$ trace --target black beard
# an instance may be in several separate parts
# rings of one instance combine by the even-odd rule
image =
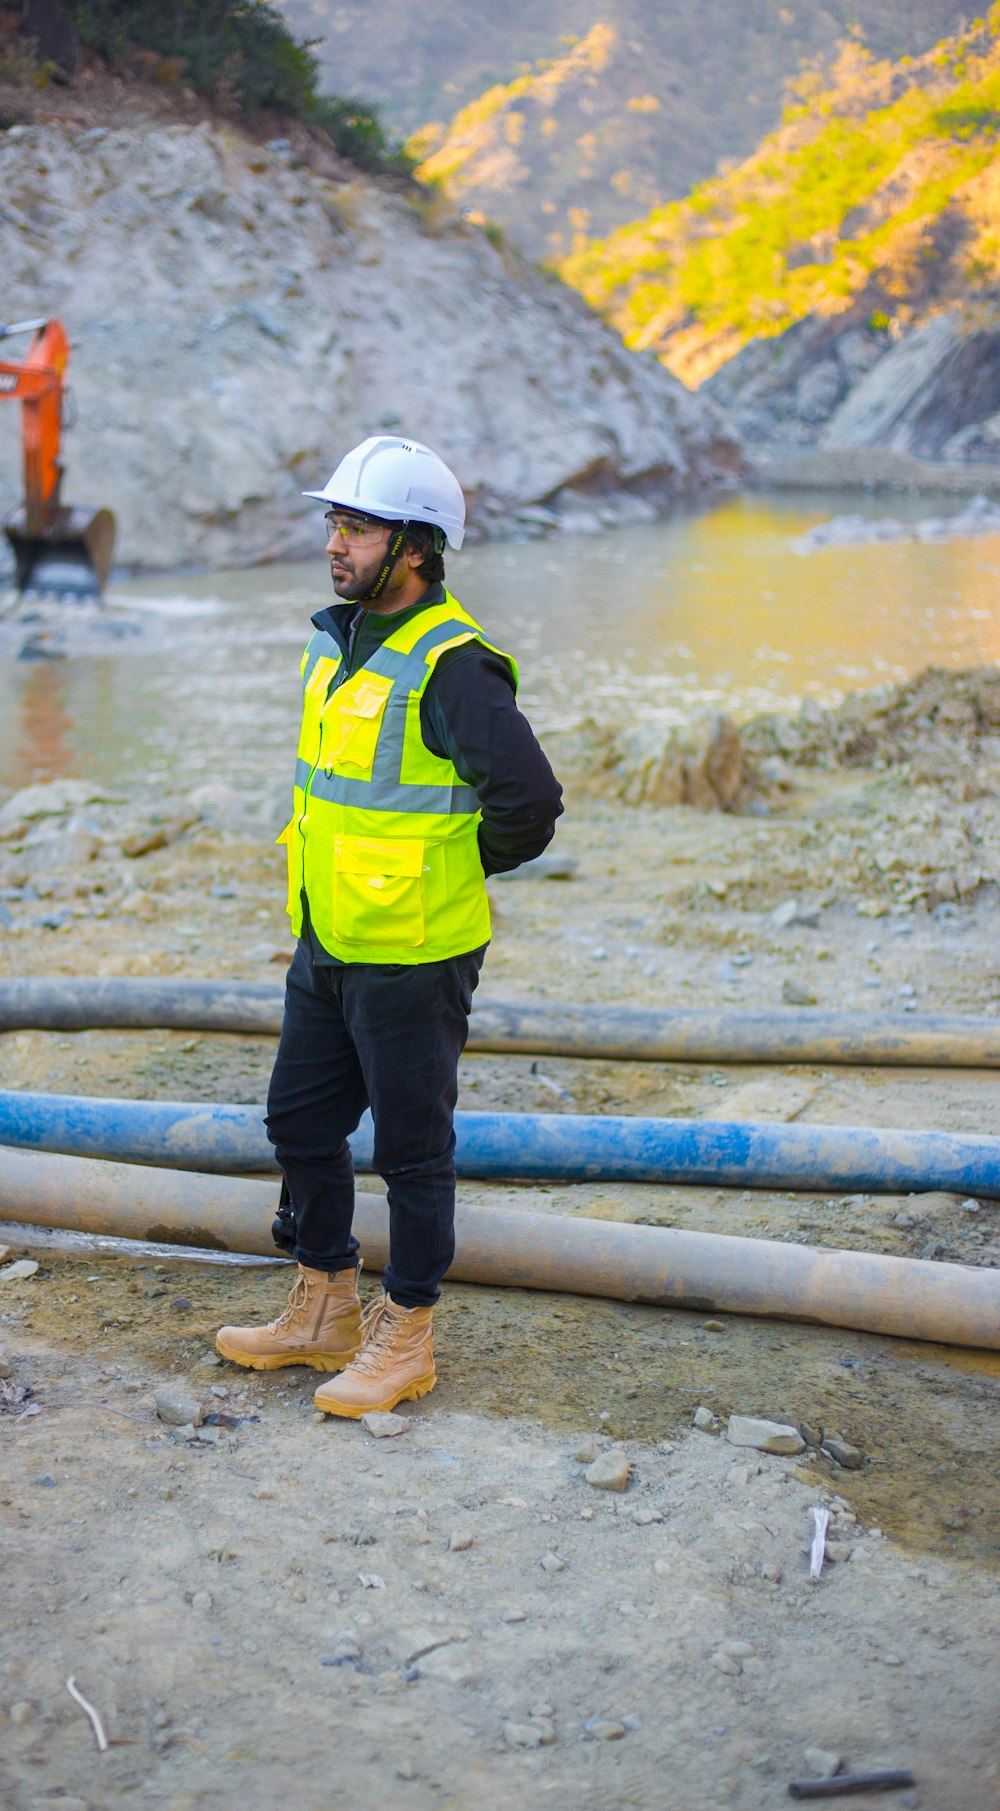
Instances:
[[[333,580],[334,588],[337,596],[343,601],[361,601],[365,595],[363,582],[354,577],[346,580]]]

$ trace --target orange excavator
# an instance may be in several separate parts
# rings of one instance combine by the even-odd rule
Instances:
[[[19,362],[0,359],[0,400],[21,400],[25,500],[8,517],[3,529],[16,558],[16,588],[20,593],[53,594],[73,601],[100,600],[106,583],[115,539],[115,518],[108,509],[84,509],[62,504],[60,493],[63,470],[59,457],[66,394],[64,376],[69,355],[69,341],[60,320],[49,318],[0,326],[0,341],[22,334],[32,335],[26,356]]]

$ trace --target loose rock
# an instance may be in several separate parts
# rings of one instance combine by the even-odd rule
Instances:
[[[542,1746],[545,1739],[545,1726],[540,1722],[534,1720],[529,1722],[509,1722],[504,1727],[504,1737],[510,1747],[531,1748]]]
[[[200,1427],[204,1418],[202,1407],[198,1400],[181,1391],[165,1387],[156,1390],[154,1394],[157,1416],[163,1421],[174,1426],[196,1428]]]
[[[29,1259],[20,1259],[0,1269],[0,1282],[10,1282],[31,1277],[39,1271],[39,1262]]]
[[[713,1412],[704,1405],[699,1405],[695,1410],[693,1416],[693,1425],[701,1431],[716,1431],[720,1425],[719,1419]]]
[[[585,1480],[592,1488],[622,1493],[626,1488],[629,1480],[630,1464],[626,1453],[615,1450],[600,1455],[589,1466],[585,1474]]]
[[[786,1424],[778,1424],[757,1418],[734,1415],[729,1418],[726,1434],[730,1443],[776,1454],[792,1455],[802,1452],[806,1443],[796,1428]]]
[[[371,1411],[362,1416],[362,1425],[374,1438],[385,1438],[397,1436],[407,1432],[410,1426],[410,1418],[390,1412]]]
[[[828,1436],[822,1442],[820,1450],[842,1468],[854,1470],[862,1466],[864,1458],[863,1452],[844,1440]]]
[[[803,1750],[803,1757],[811,1777],[820,1779],[833,1778],[843,1768],[843,1759],[837,1752],[811,1746]]]

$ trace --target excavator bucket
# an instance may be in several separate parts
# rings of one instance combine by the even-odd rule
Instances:
[[[92,510],[64,505],[56,508],[40,530],[30,531],[25,506],[19,506],[4,523],[4,533],[13,550],[16,564],[15,584],[19,594],[53,596],[70,601],[100,601],[106,584],[115,540],[115,518],[109,509]]]

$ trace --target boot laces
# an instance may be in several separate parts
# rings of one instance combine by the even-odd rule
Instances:
[[[284,1330],[298,1314],[304,1310],[308,1302],[309,1286],[306,1278],[300,1273],[293,1286],[286,1306],[282,1313],[268,1325],[267,1332],[273,1335]]]
[[[399,1326],[392,1313],[392,1304],[387,1296],[375,1302],[365,1313],[362,1322],[362,1348],[352,1365],[353,1370],[369,1376],[378,1374],[387,1356],[391,1353],[394,1334]]]

